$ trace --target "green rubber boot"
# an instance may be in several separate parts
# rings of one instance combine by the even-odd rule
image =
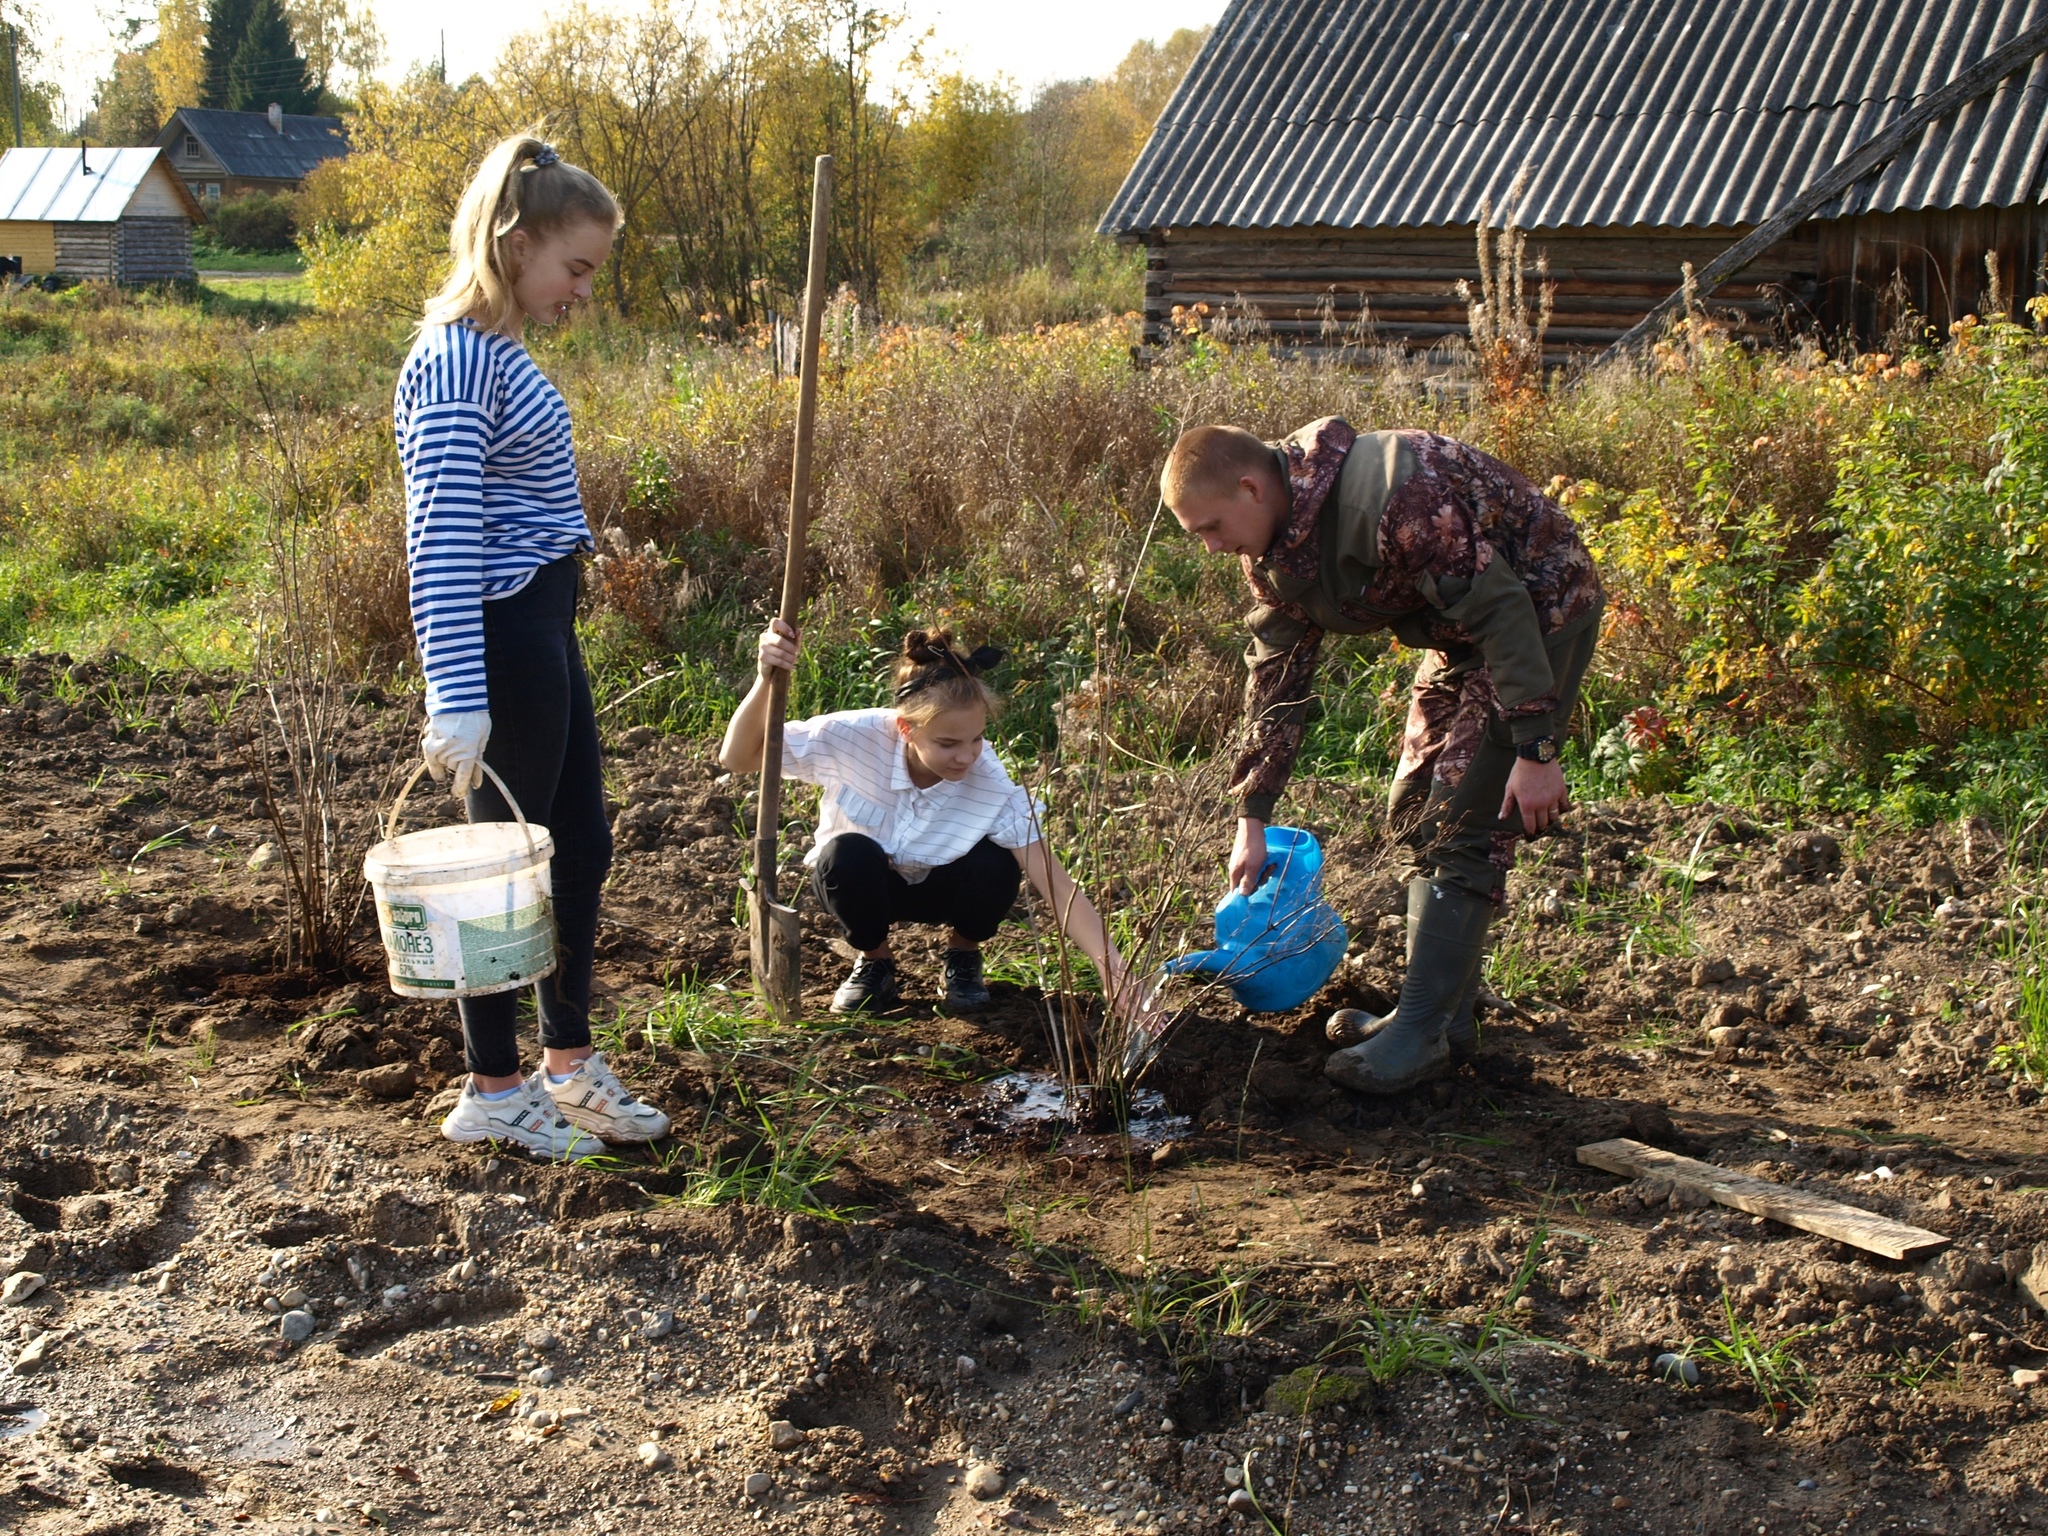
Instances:
[[[1360,1093],[1395,1095],[1443,1074],[1453,1063],[1451,1025],[1459,1020],[1468,1039],[1477,1038],[1472,1016],[1485,950],[1485,940],[1495,909],[1490,900],[1420,877],[1409,886],[1410,942],[1409,963],[1394,1015],[1360,1044],[1331,1054],[1324,1067],[1326,1078]]]

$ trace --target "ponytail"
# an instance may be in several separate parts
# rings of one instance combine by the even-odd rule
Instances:
[[[446,324],[469,318],[490,330],[506,330],[517,309],[511,286],[517,275],[501,242],[516,228],[538,239],[581,221],[603,223],[616,230],[623,218],[613,194],[591,173],[562,160],[554,147],[531,131],[505,139],[490,151],[465,189],[450,229],[451,270],[442,288],[425,305],[425,324]]]

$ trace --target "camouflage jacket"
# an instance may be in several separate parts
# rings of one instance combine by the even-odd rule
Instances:
[[[1489,669],[1502,716],[1518,743],[1561,730],[1547,644],[1595,621],[1603,596],[1592,558],[1569,516],[1513,468],[1456,439],[1415,430],[1361,434],[1334,416],[1311,423],[1274,446],[1290,490],[1289,512],[1266,554],[1242,562],[1257,605],[1246,618],[1253,638],[1246,651],[1245,735],[1230,785],[1244,815],[1268,820],[1299,750],[1322,635],[1389,630],[1401,643]]]

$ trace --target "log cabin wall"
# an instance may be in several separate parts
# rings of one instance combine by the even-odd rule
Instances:
[[[1814,224],[1820,251],[1820,286],[1813,303],[1815,323],[1825,337],[1851,336],[1866,346],[1896,345],[1904,306],[1923,316],[1936,341],[1946,337],[1951,322],[1965,314],[1988,315],[1991,306],[1985,256],[1996,255],[2007,314],[2018,314],[2026,299],[2048,290],[2043,264],[2048,261],[2048,208],[2037,205],[1872,214]]]
[[[1480,281],[1474,228],[1470,225],[1352,231],[1337,229],[1172,229],[1148,233],[1143,340],[1153,349],[1171,340],[1175,309],[1209,308],[1254,323],[1282,350],[1317,354],[1356,344],[1359,316],[1369,311],[1371,340],[1420,350],[1465,338],[1468,317],[1456,283]],[[1874,215],[1811,223],[1778,244],[1708,298],[1707,307],[1753,340],[1780,343],[1812,333],[1828,344],[1882,345],[1894,331],[1903,298],[1942,335],[1955,315],[1984,312],[1986,250],[1998,252],[2008,301],[2039,291],[2037,276],[2048,253],[2048,211],[2033,207]],[[1745,229],[1621,228],[1534,230],[1528,235],[1528,293],[1534,305],[1536,259],[1545,258],[1556,296],[1545,348],[1555,361],[1606,347],[1680,284],[1683,264],[1701,267],[1744,235]]]

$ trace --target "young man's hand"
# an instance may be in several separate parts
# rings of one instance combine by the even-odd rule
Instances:
[[[757,643],[757,672],[764,680],[771,679],[774,671],[793,672],[798,658],[800,637],[798,631],[778,617],[770,621],[769,625],[761,634]]]
[[[1249,895],[1258,889],[1269,863],[1265,822],[1247,817],[1239,819],[1228,870],[1230,889]]]
[[[1499,816],[1502,821],[1510,821],[1518,811],[1525,834],[1532,837],[1556,823],[1570,804],[1569,788],[1561,765],[1555,762],[1546,764],[1518,757],[1511,770]]]

